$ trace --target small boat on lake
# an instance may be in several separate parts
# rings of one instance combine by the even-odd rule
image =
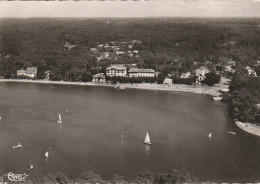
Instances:
[[[62,122],[61,116],[59,112],[59,120],[57,122],[61,124]]]
[[[212,133],[211,132],[208,136],[208,138],[211,138],[212,137]]]
[[[214,99],[212,100],[218,101],[222,100],[223,97],[217,96],[216,96],[212,98]]]
[[[231,134],[236,135],[236,132],[229,131],[228,133]]]
[[[49,158],[49,154],[48,151],[44,154],[45,158]]]
[[[30,163],[32,162],[30,162],[29,170],[32,170],[34,166]]]
[[[151,145],[150,137],[148,133],[149,132],[147,132],[144,142],[145,144],[150,145]]]
[[[20,144],[20,141],[19,144],[17,146],[13,146],[13,149],[20,148],[24,146]]]

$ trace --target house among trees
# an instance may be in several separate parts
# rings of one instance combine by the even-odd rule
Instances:
[[[45,71],[45,79],[48,80],[49,80],[50,74],[50,70],[46,70],[48,71]]]
[[[197,84],[201,84],[201,83],[205,78],[206,73],[207,73],[211,72],[204,66],[202,67],[201,67],[195,70],[197,80],[196,78],[196,82]]]
[[[95,48],[90,48],[91,51],[97,51],[97,49]]]
[[[186,72],[188,73],[182,73],[180,77],[181,78],[190,78],[191,74],[191,72]]]
[[[257,77],[257,74],[256,73],[251,67],[247,66],[246,69],[247,70],[249,75],[256,77]]]
[[[99,73],[92,76],[92,79],[93,77],[92,82],[105,82],[105,74],[103,73]]]
[[[129,75],[129,77],[155,77],[155,70],[151,69],[143,69],[133,68],[128,71]]]
[[[172,82],[173,84],[172,79],[168,78],[165,78],[164,82],[163,80],[163,84],[172,84]]]
[[[104,58],[108,58],[109,56],[109,52],[102,52],[103,59]]]
[[[22,69],[23,70],[17,70],[17,76],[26,76],[26,71]]]
[[[37,72],[37,67],[28,67],[26,70],[26,71],[22,69],[23,70],[17,70],[17,76],[25,76],[33,78],[36,76]]]
[[[121,64],[112,64],[111,66],[106,69],[106,75],[111,77],[115,76],[126,77],[127,73],[127,69],[125,65]]]

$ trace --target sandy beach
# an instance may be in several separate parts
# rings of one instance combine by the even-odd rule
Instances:
[[[243,123],[239,121],[235,120],[236,125],[243,130],[251,134],[258,136],[260,136],[260,126],[254,125],[256,124],[248,123]]]
[[[199,94],[204,94],[213,96],[217,96],[221,95],[221,91],[229,90],[228,89],[228,85],[225,84],[231,79],[223,78],[222,78],[220,83],[216,86],[197,86],[193,85],[175,84],[159,84],[151,83],[153,84],[148,83],[128,84],[120,84],[121,89],[128,88],[142,89],[153,90],[174,91],[177,92],[189,92]],[[115,85],[109,83],[87,82],[78,82],[60,81],[40,80],[36,80],[16,79],[0,79],[0,82],[16,82],[33,83],[54,84],[71,85],[92,86],[97,86],[114,87]]]

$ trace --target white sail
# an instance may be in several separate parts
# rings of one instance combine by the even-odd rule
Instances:
[[[30,161],[30,170],[33,169],[33,166]]]
[[[48,158],[49,157],[48,150],[45,154],[45,157]]]
[[[150,138],[148,132],[147,132],[144,142],[146,144],[151,144]]]
[[[210,139],[212,137],[212,133],[211,132],[208,136]]]
[[[62,123],[62,121],[60,113],[59,114],[59,120],[56,122],[61,123]]]
[[[24,146],[20,144],[20,141],[19,144],[17,146],[13,146],[14,150],[16,148],[20,148]]]

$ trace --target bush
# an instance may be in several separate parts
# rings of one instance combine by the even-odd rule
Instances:
[[[96,184],[94,183],[100,183],[102,180],[102,178],[98,175],[95,174],[91,171],[84,171],[81,175],[81,177],[84,182]]]
[[[171,172],[167,173],[155,172],[151,172],[147,170],[144,170],[137,178],[137,183],[141,183],[152,184],[156,183],[157,184],[162,184],[169,183],[167,184],[180,183],[193,183],[197,181],[197,180],[192,174],[185,170],[181,169],[182,170],[172,170]]]
[[[217,74],[214,72],[208,72],[210,73],[206,73],[205,78],[202,82],[204,84],[209,85],[207,86],[212,86],[218,83],[219,83],[221,78],[219,74]]]
[[[89,73],[84,73],[83,75],[82,73],[81,81],[84,82],[91,82],[92,80],[92,75]]]
[[[173,76],[172,79],[173,81],[172,82],[176,84],[184,84],[191,85],[195,83],[196,81],[196,77],[194,76],[195,77],[186,78],[182,78],[175,76]]]

